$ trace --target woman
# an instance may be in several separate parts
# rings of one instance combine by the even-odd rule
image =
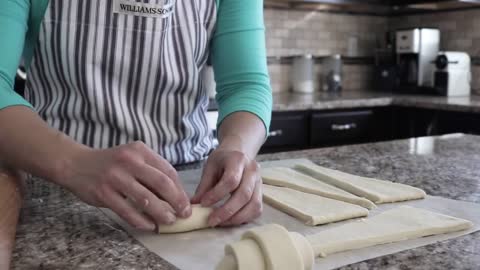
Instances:
[[[271,93],[266,65],[262,0],[83,0],[3,0],[0,6],[0,156],[8,165],[34,174],[65,187],[89,204],[110,208],[133,226],[145,230],[154,230],[156,224],[171,224],[178,218],[191,216],[191,202],[210,206],[228,197],[209,217],[209,226],[242,224],[258,217],[261,211],[261,183],[255,157],[266,136],[271,115]],[[219,110],[219,146],[213,150],[212,135],[207,126],[205,115],[208,99],[198,73],[210,58],[215,72]],[[208,157],[200,183],[193,197],[189,199],[173,166],[201,160]],[[23,56],[29,75],[24,99],[15,94],[12,88],[15,72]]]

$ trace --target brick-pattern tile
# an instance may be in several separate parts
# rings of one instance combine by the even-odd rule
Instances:
[[[358,52],[359,56],[371,56],[373,54],[377,39],[383,40],[384,34],[387,30],[388,24],[387,18],[374,16],[358,16],[342,14],[332,14],[323,12],[273,9],[265,9],[266,40],[269,56],[281,56],[310,53],[316,55],[342,54],[345,55],[348,51],[348,39],[353,36],[358,38]]]
[[[339,54],[346,55],[348,51],[348,39],[352,37],[358,37],[358,56],[372,56],[378,40],[383,42],[386,31],[400,28],[417,27],[436,27],[440,29],[442,34],[441,43],[442,50],[465,51],[473,56],[480,56],[480,10],[459,11],[435,14],[419,15],[385,18],[387,17],[338,14],[310,11],[265,9],[265,18],[267,51],[269,56],[285,56],[308,53],[316,55],[322,55]],[[366,65],[345,65],[343,82],[345,91],[370,90],[373,83],[373,67]],[[269,66],[272,87],[275,92],[290,91],[290,71],[291,67],[287,65],[274,64]],[[473,77],[472,87],[475,93],[480,94],[480,66],[472,66]],[[317,66],[316,71],[319,83],[321,79],[321,67]]]
[[[286,56],[302,54],[324,55],[339,54],[346,55],[348,51],[348,39],[355,36],[358,40],[358,56],[373,56],[377,40],[383,40],[388,27],[388,21],[386,17],[370,16],[360,16],[293,10],[265,9],[265,17],[267,52],[269,56]],[[372,67],[366,66],[346,66],[344,68],[344,76],[343,81],[345,91],[369,89],[371,87]],[[291,77],[290,72],[291,66],[280,64],[270,64],[269,69],[273,92],[280,92],[289,91],[291,87]],[[317,91],[321,86],[321,65],[316,65]]]
[[[343,65],[343,91],[371,91],[373,84],[373,66],[365,65]],[[269,67],[272,89],[274,93],[291,91],[291,66],[282,64],[270,64]],[[315,73],[316,91],[321,91],[322,73],[322,65],[315,65]]]

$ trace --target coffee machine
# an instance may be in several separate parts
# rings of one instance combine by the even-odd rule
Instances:
[[[466,52],[440,52],[435,61],[436,70],[434,74],[434,81],[436,94],[449,97],[456,96],[469,96],[471,91],[471,58]]]
[[[425,94],[429,94],[433,93],[434,79],[434,67],[433,63],[438,55],[440,42],[440,33],[439,29],[429,28],[412,28],[414,29],[398,30],[396,34],[397,72],[398,72],[397,92],[402,93]]]

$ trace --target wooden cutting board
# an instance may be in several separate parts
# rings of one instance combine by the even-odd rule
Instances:
[[[22,184],[23,178],[20,173],[15,173],[6,169],[0,163],[0,269],[9,269],[12,252],[15,242],[16,227],[17,225],[22,199]]]

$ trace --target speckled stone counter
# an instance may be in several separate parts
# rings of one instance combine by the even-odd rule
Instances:
[[[13,269],[176,269],[143,247],[119,227],[95,208],[86,205],[64,190],[39,179],[28,179],[27,184],[27,197],[22,211],[13,260]],[[420,187],[430,194],[454,199],[480,203],[480,137],[468,135],[450,135],[441,137],[432,137],[368,144],[283,153],[259,156],[259,160],[273,160],[306,157],[322,165],[352,173],[387,179]],[[348,266],[341,269],[480,269],[480,232],[462,237],[374,259]]]
[[[273,111],[280,111],[317,110],[342,109],[388,106],[392,105],[432,109],[480,113],[480,96],[462,97],[416,96],[418,95],[398,95],[386,93],[374,92],[364,92],[360,91],[350,92],[333,93],[298,94],[288,93],[274,94]]]

